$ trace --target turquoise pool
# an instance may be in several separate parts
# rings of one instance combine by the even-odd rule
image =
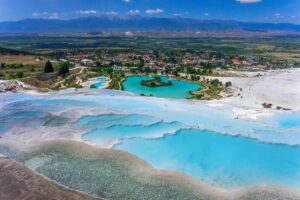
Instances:
[[[100,88],[104,86],[107,80],[107,78],[105,77],[101,77],[103,76],[99,77],[98,76],[97,81],[98,81],[100,82],[95,82],[90,85],[90,87],[96,88]]]
[[[99,82],[92,84],[91,87],[99,88],[105,85],[105,82]]]
[[[139,95],[144,94],[142,95],[159,97],[172,98],[182,99],[191,98],[192,96],[189,91],[195,91],[200,89],[203,88],[202,86],[191,82],[176,80],[171,80],[173,84],[174,85],[168,86],[157,87],[153,88],[141,85],[141,81],[144,80],[148,80],[153,79],[153,77],[145,76],[130,76],[126,78],[126,79],[123,83],[123,89],[126,91],[132,92]],[[161,76],[162,81],[167,82],[165,81],[169,81],[169,79],[165,76]]]
[[[245,186],[265,184],[271,184],[296,188],[300,189],[300,147],[294,147],[287,145],[274,144],[259,142],[255,140],[238,136],[229,136],[216,133],[209,131],[192,129],[190,130],[179,130],[176,135],[167,136],[157,139],[143,139],[139,138],[127,140],[115,147],[118,149],[130,152],[147,161],[158,169],[179,171],[187,174],[221,188],[233,189]]]
[[[129,152],[148,162],[156,169],[172,170],[186,174],[215,186],[232,189],[253,185],[269,184],[300,189],[300,120],[298,112],[276,112],[267,118],[251,121],[235,118],[231,110],[237,108],[232,105],[224,105],[220,107],[213,107],[204,102],[181,101],[161,98],[147,98],[126,93],[121,91],[80,89],[81,90],[69,90],[47,95],[29,95],[21,93],[12,93],[0,94],[0,135],[9,139],[13,142],[27,142],[51,139],[73,139],[80,134],[83,141],[90,142],[104,148],[112,148]],[[0,153],[6,155],[6,149],[0,146]]]
[[[132,115],[117,115],[111,114],[83,117],[76,123],[76,127],[84,127],[87,131],[82,137],[83,139],[97,144],[101,146],[108,144],[114,148],[129,152],[145,160],[158,169],[167,170],[171,170],[184,173],[221,188],[233,189],[251,185],[270,184],[282,186],[287,186],[300,189],[300,146],[295,146],[287,144],[275,144],[271,142],[265,142],[241,136],[228,135],[215,131],[193,128],[182,122],[185,116],[183,111],[181,115],[173,113],[166,113],[175,117],[181,121],[165,120],[161,120],[155,116],[131,114]],[[243,129],[250,129],[266,139],[270,139],[270,131],[272,139],[278,137],[276,131],[265,127],[253,124],[247,124],[234,120],[232,122],[224,121],[226,117],[219,113],[219,119],[215,121],[215,125],[237,127],[242,130]],[[207,124],[205,119],[200,115],[213,114],[207,110],[202,113],[192,115],[196,119]],[[297,131],[288,130],[284,133],[277,133],[285,137],[289,137],[287,132],[297,135]]]

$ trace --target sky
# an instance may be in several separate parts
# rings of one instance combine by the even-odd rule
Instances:
[[[284,22],[295,23],[300,24],[300,0],[0,0],[0,21],[14,21],[29,18],[67,19],[83,17],[93,15],[111,15],[115,16],[138,15],[150,17],[180,17],[187,18],[210,19],[236,20],[240,21],[259,22],[271,22],[275,23]]]

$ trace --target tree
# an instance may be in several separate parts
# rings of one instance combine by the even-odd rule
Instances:
[[[138,67],[140,70],[141,71],[145,64],[145,62],[141,57],[140,60],[140,65],[139,63]]]
[[[209,52],[208,55],[208,59],[211,60],[212,60],[214,56],[214,52]]]
[[[108,67],[106,70],[108,74],[112,74],[113,72],[114,71],[112,67]]]
[[[153,51],[153,55],[154,55],[156,60],[158,60],[160,56],[158,51],[156,50]]]
[[[223,57],[223,53],[218,51],[216,54],[216,58],[221,59]]]
[[[24,72],[21,71],[17,72],[15,76],[17,77],[15,78],[23,78],[23,73]]]
[[[121,77],[123,78],[127,77],[126,76],[124,72],[121,72]]]
[[[57,65],[57,70],[60,76],[61,75],[65,75],[69,73],[70,63],[68,62],[63,62],[65,63],[61,63]]]
[[[217,79],[212,80],[210,81],[211,85],[215,86],[215,87],[222,84],[221,83],[218,79]]]
[[[1,63],[0,66],[0,68],[4,68],[2,69],[6,68],[6,63]]]
[[[232,86],[232,83],[231,82],[227,82],[226,81],[225,86],[228,87]]]
[[[49,61],[47,61],[44,68],[44,72],[46,73],[50,73],[54,72],[54,69],[51,62]]]
[[[174,76],[179,76],[180,68],[178,67],[174,69],[172,73]]]
[[[164,74],[169,74],[171,70],[169,67],[165,67],[164,72],[166,73]]]
[[[155,79],[156,82],[161,82],[161,77],[160,76],[156,76]]]
[[[155,87],[156,86],[155,82],[151,82],[150,85],[150,87]]]
[[[152,70],[148,67],[145,67],[144,70],[146,73],[150,73],[151,71]]]

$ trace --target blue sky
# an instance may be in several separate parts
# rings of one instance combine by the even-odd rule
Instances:
[[[242,21],[278,22],[290,22],[300,24],[300,0],[0,0],[0,21],[6,21],[17,20],[27,18],[39,18],[66,19],[82,17],[92,15],[117,15],[121,16],[138,14],[139,15],[153,17],[174,17],[179,16],[189,18],[214,19],[230,19]]]

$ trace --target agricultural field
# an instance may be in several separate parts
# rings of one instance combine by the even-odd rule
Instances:
[[[0,79],[11,79],[27,77],[31,76],[35,76],[42,73],[43,72],[43,68],[45,64],[45,58],[40,56],[24,55],[0,55]]]
[[[184,50],[188,50],[192,51],[197,50],[206,50],[226,52],[226,54],[235,54],[251,56],[259,56],[277,58],[283,59],[282,58],[299,60],[300,46],[300,36],[293,36],[285,37],[275,36],[253,37],[246,38],[244,37],[210,37],[188,38],[175,38],[141,37],[107,37],[89,36],[9,36],[0,36],[0,46],[33,53],[42,54],[55,54],[74,50],[81,51],[112,48],[113,49],[135,49],[135,51],[146,50],[144,49],[167,51]]]

